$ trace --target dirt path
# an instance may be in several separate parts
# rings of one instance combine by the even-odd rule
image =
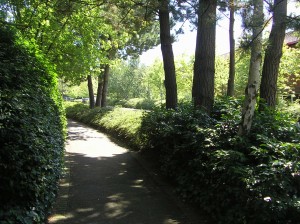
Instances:
[[[62,181],[56,205],[54,207],[53,213],[49,220],[50,224],[113,224],[177,224],[202,223],[201,220],[192,222],[190,217],[167,195],[147,171],[141,166],[139,161],[130,153],[124,148],[114,143],[105,135],[97,131],[82,125],[73,121],[69,121],[68,128],[68,134],[66,162],[69,169],[65,177]]]

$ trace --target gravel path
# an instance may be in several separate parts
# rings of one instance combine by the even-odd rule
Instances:
[[[127,224],[191,224],[205,223],[198,219],[194,215],[190,215],[187,208],[172,198],[169,188],[153,178],[153,173],[143,166],[141,160],[126,149],[111,141],[109,137],[104,134],[73,121],[69,121],[68,128],[68,139],[66,147],[66,159],[67,171],[64,177],[61,181],[59,194],[53,210],[53,214],[48,218],[50,224]]]

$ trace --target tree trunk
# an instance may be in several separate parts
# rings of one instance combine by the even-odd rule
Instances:
[[[160,0],[159,16],[160,28],[160,33],[161,49],[163,58],[165,77],[166,100],[166,108],[168,109],[170,108],[175,109],[177,106],[177,89],[174,58],[172,46],[172,40],[170,32],[170,22],[168,4],[169,6],[169,0]]]
[[[108,82],[110,69],[110,65],[108,64],[106,64],[104,69],[103,78],[103,87],[102,92],[101,107],[106,107],[107,105],[107,98],[108,86]]]
[[[98,77],[98,81],[97,94],[95,105],[97,107],[101,107],[102,98],[103,88],[103,76],[101,73]]]
[[[249,134],[252,124],[254,114],[256,105],[256,100],[258,92],[259,85],[260,79],[260,72],[262,57],[262,33],[264,20],[263,7],[263,0],[254,0],[253,25],[252,29],[253,31],[252,37],[251,54],[249,71],[248,82],[247,86],[245,90],[245,98],[243,107],[242,112],[242,119],[241,124],[238,131],[238,135],[242,136]]]
[[[193,82],[192,95],[194,102],[195,107],[203,108],[209,115],[211,112],[213,107],[214,101],[214,86],[215,64],[215,47],[216,25],[216,8],[217,4],[216,0],[200,0],[199,4],[198,19],[198,24],[196,44]]]
[[[230,0],[230,7],[229,5],[230,11],[230,19],[229,30],[230,48],[230,55],[229,72],[229,76],[227,90],[227,96],[233,97],[234,95],[234,90],[235,72],[235,48],[234,29],[234,20],[235,22],[234,13],[235,9],[234,4],[234,0]]]
[[[274,0],[273,16],[273,20],[271,32],[269,38],[267,49],[266,49],[264,61],[262,73],[262,81],[260,87],[260,103],[259,110],[263,110],[265,104],[266,105],[272,108],[275,108],[276,104],[277,83],[279,68],[280,61],[282,54],[282,48],[285,36],[286,25],[287,7],[287,0]]]
[[[95,105],[94,96],[93,85],[92,80],[92,76],[90,75],[89,74],[87,78],[88,82],[88,86],[89,98],[89,105],[91,109],[93,109]]]

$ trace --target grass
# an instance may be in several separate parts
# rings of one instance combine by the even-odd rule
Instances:
[[[84,123],[89,125],[97,129],[102,130],[123,141],[129,146],[135,149],[139,148],[140,142],[139,134],[138,134],[141,124],[142,118],[144,111],[142,110],[129,109],[116,107],[117,108],[99,108],[89,109],[88,106],[81,103],[69,103],[69,102],[65,104],[66,109],[67,117]]]

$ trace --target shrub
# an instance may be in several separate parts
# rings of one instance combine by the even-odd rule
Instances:
[[[163,172],[177,184],[177,192],[185,200],[199,204],[207,213],[215,223],[296,223],[299,218],[300,211],[299,196],[299,171],[300,165],[298,157],[299,149],[299,133],[293,124],[295,120],[288,115],[277,112],[268,111],[256,115],[252,134],[248,137],[237,137],[238,124],[240,120],[240,108],[239,103],[227,100],[215,105],[215,120],[208,117],[200,111],[194,111],[192,107],[179,108],[175,111],[156,110],[145,114],[142,122],[141,133],[145,150],[152,150],[160,159]]]
[[[196,151],[194,145],[200,142],[203,143],[204,148],[208,147],[212,143],[209,135],[206,136],[205,133],[215,134],[210,128],[215,122],[215,120],[210,118],[206,114],[194,109],[191,105],[185,104],[180,107],[176,110],[157,109],[144,114],[142,121],[140,132],[143,144],[142,148],[146,150],[154,150],[162,162],[162,168],[165,172],[165,174],[171,177],[176,176],[178,169],[183,169],[188,165],[188,161],[195,156]]]
[[[158,103],[152,100],[143,98],[131,98],[133,99],[125,100],[120,100],[116,102],[113,103],[113,105],[120,106],[127,108],[141,109],[148,110],[154,109],[158,105],[159,105]]]
[[[283,113],[279,111],[275,110],[269,110],[266,108],[265,110],[255,114],[255,118],[252,129],[255,137],[256,133],[285,142],[300,142],[300,138],[299,131],[295,127],[297,120],[297,115],[290,113]]]
[[[19,37],[17,38],[9,29],[1,27],[0,32],[1,39],[0,46],[0,100],[1,104],[0,131],[0,143],[1,147],[0,156],[0,217],[1,223],[44,223],[55,197],[57,187],[57,183],[61,173],[64,147],[65,123],[65,119],[60,97],[57,89],[56,76],[51,67],[45,60],[41,54],[28,42]]]

